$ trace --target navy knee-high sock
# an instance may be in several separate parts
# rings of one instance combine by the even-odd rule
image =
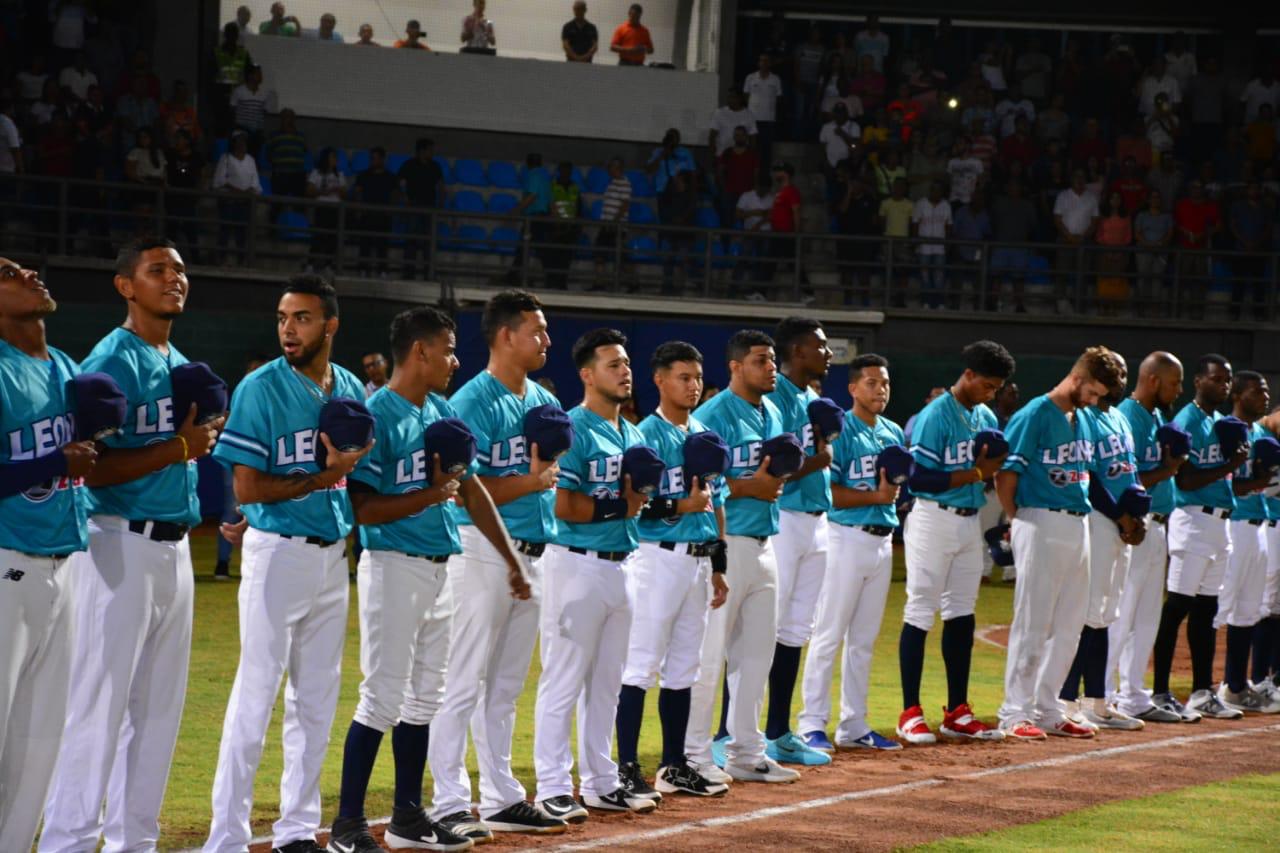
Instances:
[[[422,786],[427,760],[429,741],[429,725],[417,725],[401,722],[392,729],[392,745],[395,762],[395,787],[393,805],[395,809],[416,809],[422,806],[423,797]]]
[[[691,688],[675,689],[662,688],[659,693],[658,704],[663,740],[661,765],[666,766],[675,766],[685,762],[684,746],[690,714],[691,700]]]
[[[722,687],[722,700],[719,726],[715,736],[716,740],[728,737],[727,723],[730,703],[730,694],[726,672],[724,676]]]
[[[618,762],[622,764],[637,762],[638,742],[642,725],[646,690],[640,687],[631,685],[622,685],[616,715],[617,748]]]
[[[1157,695],[1169,692],[1169,679],[1176,646],[1182,623],[1190,612],[1194,601],[1193,597],[1177,593],[1169,592],[1164,603],[1153,652],[1153,693]]]
[[[1253,631],[1253,627],[1244,627],[1228,625],[1226,635],[1226,650],[1224,678],[1230,691],[1238,693],[1242,691],[1248,686],[1247,677],[1249,656]]]
[[[947,677],[948,701],[948,711],[968,702],[968,690],[976,617],[971,614],[943,622],[941,641],[943,659]]]
[[[365,796],[383,733],[352,720],[344,745],[338,818],[363,818]]]
[[[1267,621],[1271,622],[1270,648],[1270,664],[1269,675],[1280,685],[1280,615],[1268,617]]]
[[[1216,631],[1213,622],[1218,606],[1218,596],[1196,595],[1188,621],[1187,634],[1191,652],[1193,676],[1192,691],[1211,689],[1213,682],[1212,675],[1216,646]]]
[[[769,702],[766,719],[766,737],[771,740],[779,738],[790,731],[790,716],[793,694],[800,664],[801,648],[777,643],[769,676]]]
[[[1086,656],[1083,663],[1084,695],[1090,698],[1106,699],[1106,671],[1109,648],[1109,636],[1107,628],[1093,628],[1087,627],[1083,630],[1090,635]]]
[[[1270,676],[1270,649],[1272,642],[1272,633],[1276,624],[1280,623],[1280,619],[1276,617],[1268,617],[1261,620],[1254,626],[1251,639],[1252,643],[1252,679],[1255,683],[1260,682]]]
[[[899,657],[904,709],[920,705],[920,684],[922,679],[925,645],[927,632],[905,622],[900,635],[899,648]]]
[[[1088,627],[1082,629],[1078,643],[1077,650],[1068,674],[1059,694],[1059,698],[1065,701],[1074,701],[1079,698],[1085,660],[1088,654],[1088,648],[1091,638]]]

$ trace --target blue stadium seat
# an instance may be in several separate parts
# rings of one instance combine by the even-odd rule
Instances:
[[[485,252],[489,250],[486,230],[481,226],[473,224],[464,224],[457,229],[458,246],[462,251],[473,252]]]
[[[700,207],[696,210],[695,217],[695,225],[704,228],[719,228],[721,224],[719,214],[714,208],[706,207]]]
[[[600,221],[603,213],[603,201],[598,199],[592,202],[591,202],[587,209],[587,218],[588,218],[594,221]]]
[[[630,260],[634,263],[654,264],[659,261],[657,256],[658,244],[652,237],[644,236],[637,236],[627,242],[627,248]]]
[[[727,260],[723,243],[719,238],[712,240],[711,248],[713,269],[722,269],[731,267],[734,262]],[[694,245],[692,263],[699,269],[703,268],[706,255],[707,244],[705,239],[698,239]]]
[[[478,160],[461,158],[454,162],[454,172],[457,182],[467,186],[488,187],[488,182],[483,165]]]
[[[350,159],[346,150],[342,148],[335,148],[338,171],[343,174],[349,176],[353,175],[354,173],[351,167]]]
[[[574,255],[575,260],[583,260],[588,261],[593,260],[595,256],[592,251],[594,243],[591,237],[587,233],[579,234]]]
[[[444,156],[437,155],[433,157],[434,162],[440,167],[446,184],[453,184],[457,181],[449,162]]]
[[[400,170],[407,161],[413,158],[411,155],[405,154],[393,153],[387,155],[386,163],[386,167],[388,171],[394,174],[398,174]]]
[[[284,210],[276,217],[277,235],[278,239],[285,242],[310,242],[310,225],[305,215],[300,212],[289,210]]]
[[[578,187],[580,191],[586,192],[586,180],[580,168],[573,166],[571,178],[571,182]]]
[[[489,196],[487,204],[488,212],[498,214],[508,213],[514,209],[519,203],[519,198],[511,193],[496,193]]]
[[[314,169],[314,153],[309,149],[307,149],[304,154],[304,171],[308,174]]]
[[[643,170],[627,170],[626,175],[632,186],[632,194],[633,198],[646,198],[656,196],[656,191],[648,175]]]
[[[508,161],[494,160],[488,165],[488,183],[493,187],[505,189],[521,189],[522,185],[514,165]]]
[[[485,213],[485,204],[482,196],[477,192],[469,190],[462,190],[451,195],[448,202],[449,209],[464,213]]]
[[[601,167],[596,166],[591,168],[587,175],[585,188],[587,192],[594,194],[603,194],[611,180],[607,170]]]
[[[267,196],[272,195],[272,184],[271,179],[268,175],[259,174],[259,182],[262,189],[262,194]]]
[[[229,149],[229,140],[225,137],[220,137],[213,140],[212,154],[214,166],[221,158]]]
[[[452,250],[456,244],[452,237],[452,233],[447,223],[438,220],[436,228],[436,235],[437,247],[442,250]]]
[[[653,208],[649,205],[632,203],[630,207],[628,218],[631,223],[641,225],[658,223],[658,218]]]
[[[370,168],[371,157],[369,149],[361,149],[353,152],[350,159],[350,168],[352,172],[358,174],[364,172]]]
[[[492,231],[491,238],[495,243],[489,249],[494,253],[505,256],[514,256],[520,243],[520,233],[518,229],[509,227],[497,227]]]

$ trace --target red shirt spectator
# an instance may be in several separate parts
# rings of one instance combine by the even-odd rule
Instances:
[[[724,191],[732,195],[740,195],[754,189],[756,175],[759,170],[759,157],[756,151],[750,148],[739,148],[735,146],[726,150],[719,158],[723,174],[722,180]]]
[[[797,230],[799,211],[802,200],[799,193],[790,181],[791,177],[790,166],[785,164],[774,167],[774,175],[782,177],[782,185],[775,195],[770,214],[771,229],[776,233],[793,233]]]
[[[970,140],[969,154],[982,161],[985,171],[989,173],[991,161],[997,152],[995,137],[988,133],[973,135]]]
[[[1076,166],[1082,166],[1093,156],[1100,165],[1108,162],[1110,153],[1105,141],[1100,137],[1097,119],[1089,119],[1081,136],[1073,143],[1070,153],[1071,165]]]
[[[1178,201],[1175,207],[1174,214],[1178,245],[1188,249],[1202,249],[1207,247],[1210,233],[1217,230],[1222,220],[1219,205],[1214,201],[1205,197],[1202,184],[1198,181],[1192,181],[1189,186],[1190,195]]]
[[[1038,146],[1030,136],[1024,133],[1015,133],[1005,138],[1000,145],[1000,157],[1001,165],[1007,168],[1011,162],[1021,162],[1025,168],[1029,169],[1039,156]]]
[[[1121,197],[1124,208],[1128,214],[1133,215],[1144,206],[1148,192],[1148,188],[1144,180],[1137,173],[1123,174],[1114,180],[1109,189],[1109,193],[1118,193]]]

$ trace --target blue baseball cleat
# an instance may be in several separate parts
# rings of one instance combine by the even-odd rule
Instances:
[[[815,730],[806,733],[802,736],[804,743],[810,748],[825,753],[832,753],[836,749],[824,731],[819,730]]]
[[[849,748],[867,749],[883,751],[893,751],[903,749],[902,744],[897,741],[885,737],[871,730],[859,738],[846,742],[839,742],[838,746]]]
[[[810,747],[800,738],[790,731],[782,736],[767,742],[766,756],[780,763],[797,764],[807,766],[819,766],[829,764],[832,760],[830,755]]]
[[[726,745],[729,739],[727,735],[725,737],[712,740],[711,751],[713,761],[717,767],[724,769],[726,762]]]

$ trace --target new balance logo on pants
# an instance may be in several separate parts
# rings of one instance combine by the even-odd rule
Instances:
[[[24,571],[16,569],[10,569],[5,572],[3,577],[5,580],[20,581],[23,577],[25,573]]]

